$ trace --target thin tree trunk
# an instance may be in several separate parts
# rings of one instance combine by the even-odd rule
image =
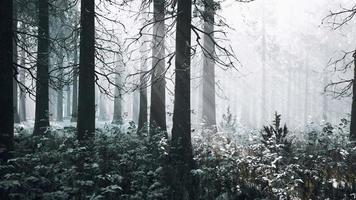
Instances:
[[[40,0],[39,3],[39,12],[38,43],[37,68],[36,93],[35,123],[33,135],[41,135],[45,134],[49,126],[49,4],[48,0]]]
[[[350,139],[352,142],[356,142],[356,80],[356,54],[354,54],[354,73],[353,90],[352,104],[351,115],[350,133]]]
[[[78,120],[77,124],[78,134],[78,139],[81,140],[86,139],[94,135],[95,129],[95,59],[94,55],[95,51],[95,0],[86,0],[81,2],[81,21],[80,44],[80,53],[79,76],[79,89],[78,112]]]
[[[0,160],[6,160],[10,157],[10,153],[13,149],[14,122],[13,101],[13,90],[12,92],[13,84],[13,42],[12,38],[13,28],[13,0],[2,0],[0,3],[0,50],[0,71],[1,69],[0,78],[0,90],[2,94],[0,96]]]
[[[202,94],[203,98],[202,111],[202,117],[206,128],[212,128],[215,132],[217,131],[216,126],[216,119],[215,96],[215,77],[214,56],[215,52],[214,37],[214,22],[215,10],[214,0],[209,0],[205,2],[204,23],[204,31],[205,33],[203,38],[204,40],[203,74],[203,87]]]
[[[329,107],[328,109],[329,105],[328,98],[326,94],[322,94],[322,120],[326,122],[328,119],[328,113]],[[324,75],[323,80],[323,85],[327,85],[328,83],[328,79],[327,75]]]
[[[309,83],[309,66],[308,59],[306,59],[305,66],[305,80],[304,103],[304,125],[306,126],[308,124],[309,108],[309,92],[310,88]]]
[[[67,93],[66,98],[67,96],[66,101],[67,99],[66,104],[66,117],[70,118],[71,114],[71,97],[70,99],[71,95],[71,89],[70,85],[67,85],[67,89],[66,90]]]
[[[73,77],[73,81],[72,104],[72,115],[71,122],[75,122],[77,121],[78,107],[78,49],[76,45],[75,44],[74,55]]]
[[[173,117],[173,124],[170,157],[171,163],[173,167],[172,171],[173,175],[172,184],[172,199],[182,200],[189,199],[196,199],[194,187],[195,186],[191,172],[194,167],[191,138],[191,117],[190,94],[190,68],[191,60],[190,62],[191,48],[191,24],[192,0],[179,0],[178,5],[176,25],[176,54],[175,65],[176,69],[175,84],[175,97]]]
[[[154,0],[153,2],[154,16],[153,37],[152,60],[152,64],[151,93],[150,118],[150,134],[154,134],[155,128],[158,128],[163,131],[166,131],[166,122],[165,91],[165,42],[165,0]]]
[[[104,94],[100,92],[99,95],[99,119],[103,121],[106,121],[107,119],[107,114],[106,103],[105,96]]]
[[[262,64],[262,82],[261,101],[261,123],[264,124],[267,118],[265,117],[268,116],[268,115],[266,107],[266,100],[267,102],[266,95],[266,87],[267,83],[266,72],[266,50],[267,46],[266,41],[266,22],[265,17],[266,19],[265,12],[265,0],[263,0],[262,17],[262,56],[261,60]]]

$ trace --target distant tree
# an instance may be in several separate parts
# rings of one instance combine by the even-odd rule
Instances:
[[[191,117],[190,94],[190,89],[191,37],[192,5],[192,0],[178,0],[177,3],[178,4],[176,24],[176,39],[175,78],[175,86],[173,120],[172,138],[171,142],[170,157],[173,168],[172,193],[172,199],[182,200],[183,199],[196,199],[195,195],[193,178],[191,172],[194,167],[193,155],[192,154],[191,131]]]
[[[22,122],[26,121],[26,97],[25,86],[24,88],[21,84],[20,89],[20,94],[19,101],[20,99],[19,106],[19,112],[20,122]],[[20,76],[19,80],[20,82],[25,84],[26,80],[26,70],[24,69],[20,69],[19,72]],[[20,64],[21,66],[25,66],[25,60],[26,52],[23,50],[21,50],[21,59]]]
[[[138,126],[137,131],[140,132],[145,132],[149,131],[147,129],[148,116],[147,111],[147,92],[146,81],[146,77],[144,73],[142,73],[140,77],[140,82],[139,93],[140,91],[139,98],[139,109]],[[141,65],[140,70],[142,71],[146,71],[147,69],[145,60],[144,55],[145,44],[142,44],[142,48],[141,53],[142,56],[141,61]]]
[[[59,50],[58,61],[58,65],[57,76],[59,80],[57,91],[57,107],[56,112],[57,110],[56,120],[60,122],[63,121],[63,97],[64,99],[63,91],[64,85],[62,82],[63,78],[64,80],[64,74],[63,76],[64,70],[63,72],[64,58],[63,49],[61,49]]]
[[[35,118],[35,122],[33,134],[36,135],[43,135],[47,130],[49,126],[49,4],[48,0],[42,0],[38,2],[38,14],[39,18],[38,25],[38,42],[37,65],[36,88],[36,99]]]
[[[78,131],[78,139],[81,140],[86,139],[93,135],[95,131],[95,0],[86,0],[81,2],[81,8],[80,31],[80,52],[79,75],[79,82],[78,115],[77,127]]]
[[[153,28],[153,37],[152,60],[151,94],[150,117],[150,128],[150,133],[153,134],[153,127],[157,127],[162,130],[166,132],[166,122],[165,87],[165,38],[165,8],[166,4],[164,0],[153,0],[153,19],[154,23]]]
[[[122,87],[122,75],[123,67],[122,56],[118,54],[116,56],[117,62],[115,78],[115,90],[114,105],[113,124],[121,124],[123,123],[122,110],[122,97],[123,99],[121,87]]]
[[[0,68],[1,72],[0,77],[0,90],[2,94],[0,96],[0,159],[8,159],[10,155],[9,153],[13,150],[14,120],[13,103],[13,76],[14,72],[13,67],[13,42],[12,38],[13,32],[13,0],[4,0],[0,2],[0,64]]]
[[[73,83],[72,102],[72,109],[71,122],[75,122],[77,121],[78,109],[78,50],[77,41],[78,39],[77,34],[74,40],[74,53],[73,71]]]
[[[213,128],[216,132],[216,119],[215,96],[215,68],[214,57],[215,53],[214,34],[215,12],[217,5],[213,0],[205,0],[203,4],[204,4],[204,13],[203,17],[204,21],[204,31],[205,33],[203,37],[204,42],[203,43],[203,51],[204,55],[203,60],[204,58],[203,65],[203,75],[202,80],[203,78],[202,98],[203,96],[202,105],[202,113],[203,121],[206,127]]]

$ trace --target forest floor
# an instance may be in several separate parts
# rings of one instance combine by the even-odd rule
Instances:
[[[198,167],[191,172],[198,182],[196,190],[199,194],[199,199],[356,199],[356,148],[348,140],[348,126],[346,122],[335,125],[328,124],[312,125],[304,132],[292,133],[275,123],[261,131],[244,129],[229,121],[219,124],[219,132],[215,133],[209,130],[197,130],[192,133],[192,141],[194,152],[194,159]],[[51,131],[46,135],[39,137],[32,136],[32,121],[16,125],[16,129],[14,158],[0,164],[0,199],[168,199],[170,189],[167,177],[169,166],[169,141],[159,132],[153,139],[144,134],[136,134],[136,128],[130,123],[126,123],[122,126],[113,125],[109,122],[98,122],[95,138],[85,144],[78,144],[74,130],[75,124],[66,120],[60,123],[51,122]]]

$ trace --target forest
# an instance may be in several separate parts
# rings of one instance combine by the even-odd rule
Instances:
[[[132,200],[347,200],[356,199],[356,64],[356,3],[352,0],[140,0],[0,0],[0,200],[83,200],[115,199]]]

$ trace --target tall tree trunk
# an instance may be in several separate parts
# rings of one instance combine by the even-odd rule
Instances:
[[[155,127],[163,131],[166,131],[166,122],[165,91],[165,42],[165,0],[154,0],[153,3],[154,14],[153,21],[154,19],[153,34],[152,62],[152,66],[151,91],[150,120],[150,134],[154,134]]]
[[[354,56],[354,73],[353,90],[352,104],[351,115],[350,134],[350,139],[352,142],[356,142],[356,80],[356,53],[352,56]]]
[[[266,41],[266,27],[265,4],[265,0],[263,0],[262,17],[262,56],[261,60],[262,64],[262,82],[261,101],[261,123],[264,124],[267,118],[266,116],[268,116],[268,112],[266,108],[267,101],[266,94],[267,79],[266,76],[267,71],[266,70],[266,51],[267,46]]]
[[[14,111],[14,122],[19,124],[20,120],[18,106],[18,86],[17,82],[18,68],[15,64],[15,72],[13,82],[13,97],[14,105],[13,103]],[[17,24],[17,8],[16,1],[14,1],[13,6],[13,16],[14,20],[13,21],[13,26],[14,36],[16,36],[18,22]],[[17,48],[16,37],[14,37],[13,40],[13,62],[17,64],[18,60],[18,52]]]
[[[147,107],[147,86],[146,88],[147,83],[145,77],[145,71],[147,70],[146,63],[145,59],[147,59],[145,55],[144,56],[146,48],[144,47],[147,46],[143,43],[141,48],[141,56],[142,54],[141,61],[141,73],[142,73],[140,77],[140,86],[139,90],[140,94],[139,103],[139,110],[138,127],[137,131],[140,132],[147,132],[148,130],[147,124],[148,120]]]
[[[115,80],[115,94],[114,105],[113,124],[121,124],[123,123],[123,119],[122,114],[123,114],[122,109],[122,98],[123,98],[121,90],[122,84],[121,71],[122,73],[122,64],[123,66],[122,59],[118,56],[121,56],[118,54],[116,55],[117,59],[116,71]]]
[[[26,95],[25,88],[21,86],[20,87],[20,95],[19,112],[20,122],[22,122],[26,121]],[[26,80],[26,73],[25,69],[22,69],[19,71],[20,75],[20,82],[23,84],[25,84]],[[25,63],[25,58],[26,54],[25,50],[21,50],[21,66],[25,67],[23,66],[27,65]]]
[[[75,122],[77,121],[78,107],[78,54],[77,41],[74,50],[74,54],[73,77],[73,84],[72,101],[72,111],[71,122]],[[74,40],[76,41],[78,40]]]
[[[66,98],[66,118],[67,116],[70,120],[71,112],[71,89],[70,85],[67,85],[66,92],[67,93]]]
[[[329,107],[328,109],[329,105],[328,98],[326,94],[322,94],[322,120],[326,122],[328,119],[328,113]],[[325,87],[328,83],[328,77],[329,76],[325,75],[323,77],[323,84]]]
[[[48,0],[40,0],[39,3],[39,15],[38,38],[38,48],[37,63],[36,96],[35,121],[34,130],[33,135],[43,135],[47,130],[49,126],[49,4]]]
[[[63,64],[64,60],[63,55],[63,50],[60,50],[59,57],[58,62],[59,60],[58,67],[58,77],[59,81],[60,81],[58,90],[57,91],[57,105],[56,103],[57,108],[57,112],[56,119],[58,122],[62,122],[63,120],[63,97],[64,99],[63,90],[63,82],[62,84],[64,78],[63,73]]]
[[[215,52],[214,37],[214,25],[215,7],[214,0],[208,0],[205,2],[204,23],[204,31],[205,33],[203,38],[204,40],[204,55],[203,60],[204,58],[203,65],[203,87],[202,94],[203,98],[202,107],[202,117],[206,128],[212,128],[212,130],[216,131],[216,119],[215,96],[215,77],[214,56]]]
[[[176,72],[175,81],[175,97],[173,117],[172,141],[171,145],[170,154],[171,163],[173,167],[172,171],[173,175],[172,186],[172,199],[182,200],[189,199],[196,199],[194,189],[193,189],[195,185],[191,173],[191,171],[194,167],[191,138],[191,117],[190,94],[190,79],[191,31],[191,19],[192,0],[178,0],[178,6],[176,24],[176,45],[175,74]]]
[[[80,53],[79,76],[79,88],[78,111],[78,120],[77,124],[78,134],[78,139],[81,140],[86,139],[94,135],[95,129],[95,60],[94,56],[95,50],[95,23],[94,19],[95,15],[95,4],[94,0],[86,0],[81,2],[81,21],[80,44]]]
[[[291,119],[292,101],[292,87],[293,83],[292,76],[292,67],[290,62],[288,62],[287,73],[288,73],[287,84],[287,93],[286,110],[286,121],[288,125],[291,125]]]
[[[136,124],[138,124],[139,112],[140,96],[140,92],[137,90],[136,89],[133,93],[132,100],[133,104],[132,102],[132,121]]]
[[[0,3],[0,50],[0,71],[1,69],[0,78],[0,90],[2,94],[0,96],[0,159],[6,160],[10,157],[10,153],[13,149],[14,121],[13,102],[13,90],[12,92],[13,84],[13,76],[14,72],[13,67],[13,42],[12,37],[13,29],[13,0],[2,0]]]
[[[309,83],[309,66],[308,59],[306,59],[305,64],[305,81],[304,98],[304,125],[306,126],[308,124],[309,108],[309,92],[310,88]]]

